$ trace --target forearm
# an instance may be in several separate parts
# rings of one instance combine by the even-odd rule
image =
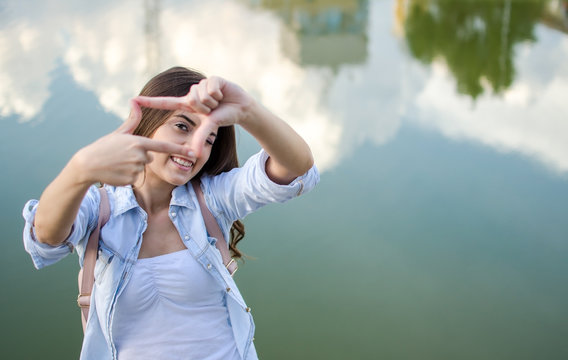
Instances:
[[[267,165],[267,173],[273,181],[283,184],[288,183],[298,176],[302,175],[312,167],[314,162],[310,148],[303,138],[284,121],[272,113],[258,102],[253,101],[249,107],[247,113],[250,114],[238,123],[256,139],[263,148],[270,156],[269,162]]]
[[[77,161],[74,157],[61,172],[46,188],[41,195],[34,221],[35,233],[38,241],[52,245],[57,245],[63,242],[69,235],[83,199],[91,184],[79,177],[80,169],[77,165]]]

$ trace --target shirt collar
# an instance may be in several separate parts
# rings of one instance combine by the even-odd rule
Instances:
[[[181,206],[186,207],[192,209],[196,209],[195,200],[194,202],[195,196],[193,190],[190,190],[191,186],[190,181],[184,185],[179,186],[175,188],[172,192],[172,197],[170,202],[170,206]]]
[[[114,205],[113,214],[115,216],[119,215],[129,210],[139,206],[135,197],[131,185],[116,187],[110,187],[113,189],[112,194],[114,199],[113,204]]]
[[[136,207],[140,207],[137,201],[131,186],[127,185],[128,186],[115,187],[113,192],[114,198],[114,204],[113,215],[116,216],[124,213]],[[172,192],[172,197],[170,202],[170,206],[183,206],[194,210],[196,207],[194,200],[194,192],[189,190],[190,183],[176,187]]]

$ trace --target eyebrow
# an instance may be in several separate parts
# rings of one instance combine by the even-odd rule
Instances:
[[[190,123],[190,125],[195,126],[197,126],[195,122],[185,115],[183,114],[177,114],[176,116],[184,119]],[[208,135],[215,137],[216,139],[217,135],[217,134],[213,132],[212,132]]]

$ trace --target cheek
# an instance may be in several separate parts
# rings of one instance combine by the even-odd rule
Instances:
[[[206,153],[206,159],[208,160],[211,156],[213,147],[211,146],[207,146],[204,152],[205,155]]]
[[[199,162],[200,169],[204,167],[204,166],[209,160],[211,156],[211,147],[208,147],[203,149]]]
[[[164,161],[168,159],[169,158],[169,154],[162,153],[156,152],[152,152],[150,151],[148,152],[149,160],[148,164],[154,164],[160,161]]]

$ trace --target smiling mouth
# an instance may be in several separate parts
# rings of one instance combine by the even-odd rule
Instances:
[[[194,164],[192,161],[188,160],[176,156],[172,156],[170,157],[173,162],[183,167],[188,168],[192,168]]]

